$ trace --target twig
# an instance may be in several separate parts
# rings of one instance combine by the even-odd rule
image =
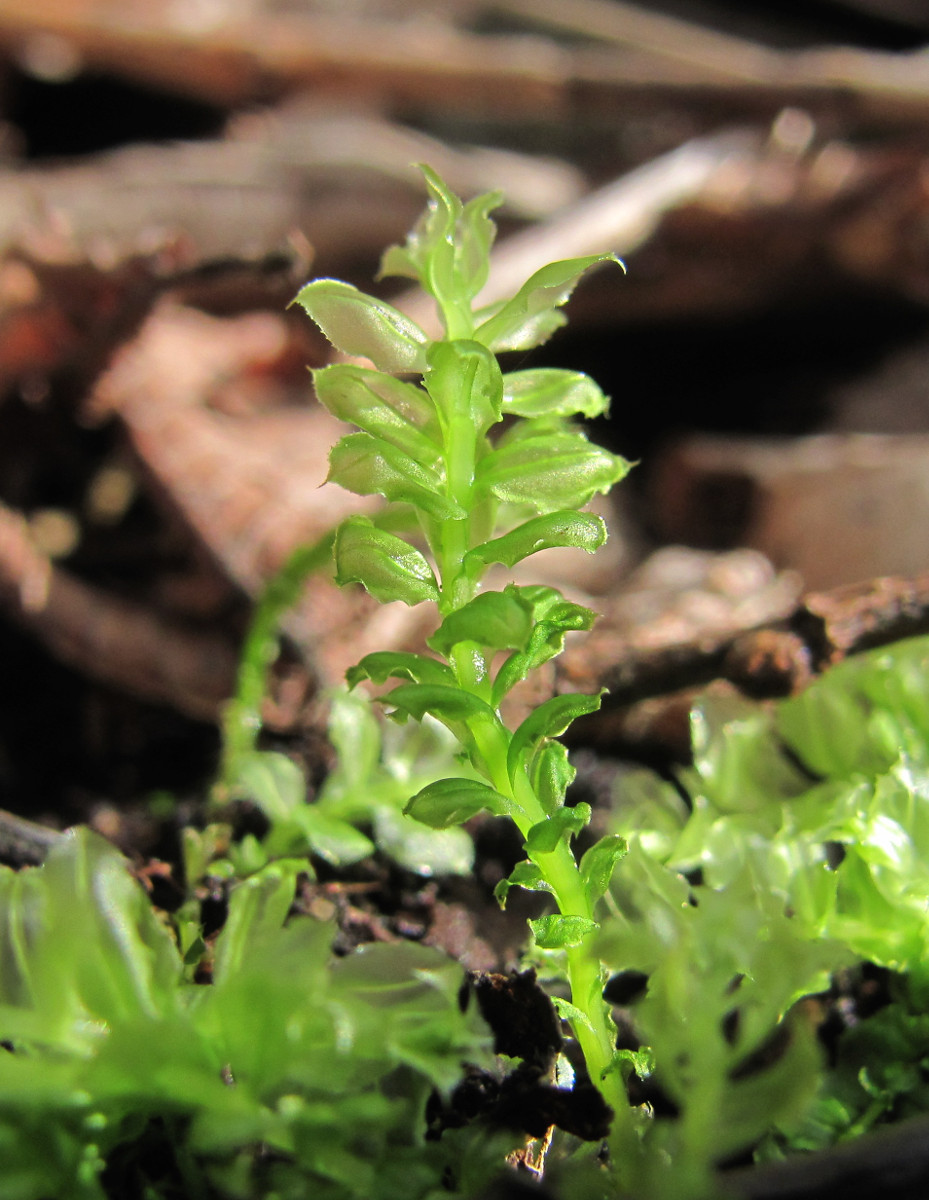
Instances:
[[[33,544],[24,519],[0,505],[0,604],[13,619],[36,635],[58,658],[92,677],[149,700],[169,704],[195,719],[213,721],[232,690],[237,660],[235,647],[222,636],[183,629],[140,607],[115,598],[79,580],[52,564]]]
[[[522,17],[533,22],[618,44],[664,60],[681,62],[700,75],[727,80],[749,81],[772,80],[782,71],[787,55],[743,38],[714,31],[690,21],[662,14],[618,0],[571,0],[570,5],[558,0],[495,0],[492,7],[501,12]]]
[[[226,106],[254,104],[305,91],[392,107],[393,112],[467,111],[520,121],[629,111],[672,106],[716,120],[723,103],[728,113],[775,115],[786,104],[800,104],[820,115],[899,126],[925,121],[929,100],[929,81],[921,55],[884,54],[842,48],[791,54],[663,18],[624,3],[610,20],[624,22],[627,34],[610,33],[609,40],[638,41],[638,48],[619,56],[614,45],[567,46],[542,37],[472,34],[440,20],[366,20],[332,14],[263,12],[258,16],[183,25],[167,2],[136,9],[129,23],[118,5],[65,5],[56,0],[0,0],[0,48],[15,54],[36,38],[49,35],[72,49],[74,64],[117,73]],[[515,3],[506,6],[551,24],[584,26],[571,16],[573,9],[595,14],[594,31],[602,27],[610,4]]]
[[[570,646],[561,660],[560,690],[608,688],[601,712],[578,723],[577,732],[592,743],[631,755],[688,761],[690,752],[689,712],[698,691],[721,684],[756,699],[776,699],[800,692],[820,673],[849,656],[929,631],[929,573],[911,578],[887,577],[807,595],[784,617],[755,628],[716,633],[652,649],[634,645],[611,627],[608,616],[583,650]]]

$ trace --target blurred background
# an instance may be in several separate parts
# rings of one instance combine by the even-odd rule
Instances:
[[[605,510],[614,536],[599,560],[546,563],[551,578],[593,599],[605,616],[595,649],[567,664],[574,677],[619,686],[641,668],[652,681],[629,700],[695,682],[679,665],[699,661],[705,683],[746,630],[780,634],[763,667],[794,651],[803,596],[827,592],[847,620],[847,584],[868,611],[909,612],[917,627],[929,609],[929,105],[929,10],[917,0],[671,0],[636,4],[607,0],[0,0],[0,645],[6,680],[0,704],[0,805],[59,819],[114,819],[110,806],[164,789],[196,789],[215,764],[217,716],[232,687],[238,649],[254,600],[295,547],[319,539],[356,501],[321,485],[334,424],[315,407],[305,367],[326,362],[327,347],[288,302],[308,277],[332,274],[389,298],[425,323],[430,311],[395,279],[372,282],[383,247],[402,238],[425,201],[415,162],[429,162],[464,197],[495,188],[505,193],[490,286],[505,292],[549,259],[613,250],[628,269],[596,271],[571,300],[569,328],[514,367],[536,361],[588,371],[613,397],[613,415],[593,435],[640,464]],[[310,747],[318,740],[321,691],[366,644],[415,644],[419,631],[408,613],[374,616],[361,598],[340,598],[326,578],[313,579],[292,618],[265,716],[269,727]],[[818,661],[803,645],[773,689],[790,690]],[[608,736],[628,746],[639,727],[614,721]],[[644,742],[666,736],[650,724]]]

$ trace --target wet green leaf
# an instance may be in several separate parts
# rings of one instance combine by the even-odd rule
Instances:
[[[368,358],[380,370],[390,373],[420,372],[425,369],[425,349],[428,338],[419,326],[390,305],[366,294],[349,284],[335,279],[318,279],[304,286],[295,299],[321,329],[330,342],[343,353]]]
[[[382,698],[384,703],[391,705],[420,721],[427,713],[446,723],[454,723],[475,720],[497,724],[497,717],[493,710],[477,696],[456,686],[425,684],[404,684],[394,689]]]
[[[576,770],[570,762],[567,747],[559,741],[549,740],[538,749],[532,761],[531,777],[533,789],[546,812],[553,813],[563,805],[567,789],[576,777]]]
[[[585,852],[580,861],[580,872],[585,882],[588,898],[593,906],[608,890],[616,864],[628,853],[628,844],[625,838],[616,834],[607,834]]]
[[[543,739],[557,736],[563,733],[577,717],[597,711],[601,703],[601,695],[582,695],[573,693],[555,696],[544,702],[524,720],[513,734],[508,754],[508,766],[510,777],[514,778],[519,766],[524,763]]]
[[[498,883],[494,890],[494,895],[501,908],[505,908],[508,893],[514,887],[520,887],[526,890],[552,892],[552,887],[543,876],[541,870],[536,863],[529,860],[523,860],[514,867],[509,876]]]
[[[598,492],[604,493],[628,474],[630,463],[592,443],[580,432],[554,432],[538,431],[529,436],[521,437],[497,448],[480,461],[475,484],[479,492],[489,492],[501,500],[529,505],[541,514],[583,506]]]
[[[433,468],[439,456],[438,431],[434,408],[427,393],[423,389],[380,372],[349,364],[336,364],[314,371],[313,380],[318,399],[335,417],[395,446],[422,465]]]
[[[587,803],[580,803],[574,807],[562,807],[555,810],[544,820],[531,827],[526,837],[525,848],[531,856],[552,853],[562,840],[569,840],[578,834],[590,822],[592,811]]]
[[[441,479],[437,472],[417,461],[390,443],[366,433],[355,433],[342,438],[331,451],[328,480],[359,495],[379,494],[391,501],[411,504],[437,519],[461,519],[466,515],[460,505],[446,496]]]
[[[619,262],[614,254],[590,256],[551,263],[534,273],[513,298],[505,302],[476,328],[475,338],[494,351],[529,349],[544,342],[566,319],[557,310],[567,301],[584,272],[593,265],[607,261]]]
[[[424,828],[423,824],[395,808],[379,807],[374,812],[374,836],[379,849],[401,867],[423,877],[450,875],[466,875],[471,871],[474,861],[474,842],[466,831],[456,828]]]
[[[359,516],[345,520],[337,532],[334,551],[338,583],[359,582],[374,596],[383,602],[400,601],[412,606],[426,600],[437,600],[440,592],[431,568],[420,552],[398,537],[374,526],[370,520]]]
[[[504,535],[476,547],[465,556],[465,569],[471,577],[477,578],[489,564],[497,563],[510,567],[539,551],[556,547],[577,548],[592,553],[607,541],[606,526],[600,517],[593,514],[564,510],[550,513],[530,519]]]
[[[433,342],[427,353],[428,368],[425,377],[425,386],[448,428],[456,418],[466,417],[471,437],[482,435],[501,419],[502,393],[502,374],[495,358],[480,342],[467,340]]]
[[[581,916],[567,916],[551,914],[528,922],[536,944],[540,949],[555,950],[580,945],[587,936],[599,928],[598,922]]]
[[[403,246],[392,246],[382,258],[380,275],[400,274],[418,280],[427,292],[435,296],[443,310],[453,306],[462,309],[480,290],[487,278],[490,250],[497,230],[488,214],[503,201],[500,193],[492,192],[477,196],[463,206],[438,175],[427,166],[421,165],[429,195],[428,206]]]
[[[505,815],[512,806],[508,800],[493,788],[476,780],[452,778],[437,781],[428,785],[410,799],[403,812],[434,829],[443,829],[463,823],[480,812],[485,810],[497,815]]]
[[[521,647],[529,637],[532,627],[532,609],[515,588],[508,588],[501,592],[487,592],[479,594],[464,606],[448,615],[427,642],[431,648],[447,657],[454,646],[463,642],[473,642],[482,647],[494,650]]]
[[[556,368],[532,368],[525,370],[508,373],[503,376],[503,412],[525,418],[582,416],[592,418],[605,414],[609,408],[609,399],[589,375],[579,372]]]
[[[380,651],[367,655],[347,672],[347,681],[352,688],[365,677],[380,685],[391,677],[404,678],[416,683],[455,685],[455,675],[446,665],[433,658],[409,652],[391,651]]]

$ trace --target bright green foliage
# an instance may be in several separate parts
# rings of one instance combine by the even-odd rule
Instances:
[[[160,1165],[186,1197],[317,1196],[333,1200],[426,1197],[451,1180],[453,1188],[479,1186],[481,1164],[493,1171],[493,1153],[456,1157],[456,1144],[423,1142],[423,1105],[433,1086],[446,1091],[459,1080],[461,1061],[486,1062],[487,1036],[480,1018],[460,1005],[461,969],[439,953],[414,944],[374,945],[334,961],[331,925],[303,917],[285,923],[302,862],[275,863],[233,889],[227,924],[215,944],[213,985],[189,984],[176,943],[115,848],[84,829],[73,833],[37,870],[0,870],[0,1039],[10,1048],[0,1053],[0,1145],[3,1195],[10,1200],[103,1200],[100,1172],[106,1161],[161,1134]],[[144,1195],[168,1195],[152,1180]]]
[[[227,706],[223,722],[223,757],[215,797],[221,803],[240,797],[253,801],[271,824],[261,842],[252,835],[229,847],[230,829],[216,824],[204,831],[184,830],[185,875],[190,887],[207,873],[247,875],[274,858],[310,854],[335,866],[353,864],[379,849],[400,865],[421,875],[461,874],[471,869],[474,845],[462,829],[430,832],[402,818],[402,809],[413,792],[451,771],[468,774],[453,757],[453,739],[434,721],[413,735],[395,729],[385,732],[362,694],[337,693],[331,698],[329,734],[339,760],[318,794],[308,803],[307,783],[299,766],[281,753],[258,750],[260,706],[267,687],[267,672],[278,651],[278,627],[285,610],[294,603],[308,575],[331,560],[333,540],[331,535],[313,547],[297,550],[260,599],[243,649],[236,694]],[[381,662],[381,679],[421,666],[425,678],[436,679],[441,664],[417,655],[370,655],[374,671]],[[392,535],[360,517],[343,524],[338,536],[344,540],[357,520],[388,542]]]
[[[695,764],[680,777],[694,805],[690,813],[673,789],[644,774],[625,779],[613,829],[629,841],[630,851],[610,885],[615,915],[598,939],[605,960],[614,970],[638,969],[650,976],[647,994],[633,1008],[636,1027],[653,1056],[656,1078],[681,1109],[679,1119],[658,1124],[654,1136],[675,1167],[665,1179],[658,1159],[650,1160],[652,1194],[674,1196],[707,1191],[714,1163],[767,1137],[765,1154],[823,1145],[861,1131],[881,1119],[929,1109],[922,1067],[929,1058],[926,975],[929,934],[929,641],[918,640],[848,661],[772,712],[741,701],[706,698],[693,711]],[[826,988],[831,973],[864,959],[901,973],[900,1000],[844,1035],[836,1068],[826,1073],[811,1038],[809,1019],[795,1003]],[[752,1064],[751,1055],[779,1037],[780,1052]],[[699,868],[701,881],[688,883],[680,872]]]
[[[514,887],[538,893],[551,907],[530,923],[529,960],[571,995],[555,998],[615,1116],[608,1151],[557,1138],[546,1165],[546,1189],[566,1200],[712,1200],[719,1163],[748,1152],[770,1159],[843,1141],[880,1123],[929,1108],[929,639],[848,661],[796,698],[767,710],[734,698],[705,697],[692,712],[694,761],[673,786],[646,771],[624,775],[607,828],[593,841],[589,805],[564,803],[574,772],[559,735],[601,697],[558,694],[515,723],[503,703],[517,684],[560,652],[569,633],[588,630],[595,614],[544,586],[482,587],[488,567],[510,568],[549,546],[595,551],[607,536],[602,520],[578,509],[622,477],[629,464],[591,444],[572,419],[603,414],[607,398],[579,373],[535,368],[504,374],[495,353],[537,345],[564,321],[560,309],[591,258],[541,269],[510,299],[475,311],[492,242],[494,195],[462,204],[428,168],[429,208],[404,245],[387,251],[382,269],[415,278],[437,301],[446,336],[436,342],[391,306],[331,279],[308,284],[297,299],[341,351],[367,357],[377,369],[339,363],[314,374],[321,403],[358,428],[332,450],[330,478],[395,505],[383,518],[350,518],[331,539],[298,554],[260,603],[225,724],[224,762],[215,798],[250,797],[270,821],[267,836],[228,846],[229,826],[184,831],[187,882],[224,874],[232,892],[226,926],[208,949],[191,900],[172,919],[157,915],[116,850],[86,830],[71,834],[38,870],[0,870],[0,1188],[9,1200],[103,1200],[131,1162],[133,1193],[154,1200],[361,1200],[482,1196],[508,1145],[471,1131],[424,1139],[425,1098],[455,1086],[463,1063],[488,1064],[487,1031],[461,999],[461,969],[436,952],[407,942],[332,957],[332,925],[291,914],[299,878],[313,877],[308,855],[340,867],[379,849],[420,875],[469,870],[473,848],[461,825],[483,812],[516,823],[525,855],[495,890],[502,905]],[[371,680],[395,721],[382,727],[359,692],[333,696],[330,732],[339,763],[311,804],[300,769],[285,756],[258,750],[259,710],[281,613],[332,546],[340,583],[361,582],[378,600],[437,606],[427,652],[377,651],[348,671],[349,686]],[[868,962],[889,977],[887,1006],[847,1029],[828,1068],[816,1041],[816,995]],[[640,1046],[620,1049],[603,990],[609,974],[635,970],[648,982],[626,1012]],[[673,1103],[673,1117],[629,1108],[626,1086],[633,1072]],[[192,981],[212,966],[210,986]]]
[[[229,766],[226,786],[231,794],[250,798],[270,822],[270,829],[260,841],[250,834],[227,850],[236,874],[247,874],[275,858],[310,854],[335,866],[345,866],[369,856],[376,848],[402,866],[424,876],[468,873],[473,863],[473,842],[462,829],[426,830],[401,815],[410,795],[453,770],[466,785],[473,774],[453,758],[453,738],[434,720],[414,730],[385,729],[371,711],[371,703],[362,694],[341,692],[330,697],[329,737],[339,758],[315,797],[308,801],[306,780],[300,766],[283,754],[254,748],[242,752]],[[218,867],[204,847],[212,834],[185,830],[188,848],[187,881],[194,882],[208,870],[216,875]],[[406,669],[404,655],[387,656],[391,673]]]
[[[384,256],[383,271],[415,277],[435,298],[448,337],[434,343],[390,306],[336,281],[319,279],[305,286],[296,298],[340,351],[369,358],[380,371],[339,363],[313,374],[319,400],[336,415],[359,427],[333,448],[329,478],[353,491],[411,505],[419,515],[423,536],[441,577],[440,606],[445,616],[463,606],[489,563],[510,565],[549,546],[577,546],[589,551],[601,544],[606,534],[599,519],[575,510],[622,478],[629,464],[590,443],[571,418],[602,414],[608,402],[594,382],[578,372],[539,368],[503,374],[493,353],[537,345],[565,320],[560,310],[585,269],[612,256],[596,256],[553,264],[536,273],[512,299],[475,313],[471,303],[487,276],[487,254],[495,232],[488,213],[499,201],[491,195],[464,205],[426,168],[431,205],[403,248],[395,247]],[[415,604],[436,597],[437,577],[419,547],[387,534],[354,517],[336,538],[337,575],[341,582],[361,582],[378,598]],[[519,418],[502,436],[489,437],[504,415]],[[419,373],[422,385],[392,378],[397,373]]]
[[[542,704],[514,729],[500,711],[508,692],[534,669],[561,652],[567,632],[588,629],[594,615],[552,589],[511,584],[498,591],[482,590],[483,575],[494,563],[509,568],[545,548],[566,547],[593,552],[607,537],[600,518],[578,510],[625,476],[628,462],[591,443],[574,418],[603,414],[608,402],[594,382],[578,372],[532,368],[504,374],[495,354],[537,346],[565,321],[561,309],[585,270],[614,256],[599,255],[553,263],[535,272],[513,297],[476,310],[475,301],[486,280],[494,227],[488,215],[499,199],[488,195],[464,205],[429,168],[424,168],[430,204],[404,246],[387,251],[381,271],[413,277],[435,299],[446,337],[433,341],[389,305],[332,280],[309,283],[296,299],[340,351],[366,357],[384,374],[341,363],[316,373],[317,396],[330,411],[358,427],[331,451],[329,479],[352,491],[411,507],[419,521],[419,535],[409,538],[386,533],[367,520],[353,517],[335,536],[335,563],[338,582],[359,582],[380,601],[436,602],[438,624],[427,645],[436,656],[371,654],[349,673],[349,682],[400,680],[381,699],[398,722],[434,717],[455,735],[476,777],[434,780],[413,793],[405,810],[425,825],[444,832],[483,811],[512,818],[524,836],[527,858],[497,891],[501,902],[514,885],[552,893],[557,910],[530,923],[537,948],[563,954],[572,994],[568,1012],[594,1081],[602,1086],[616,1112],[615,1167],[623,1171],[636,1148],[632,1120],[620,1078],[611,1069],[615,1033],[602,993],[601,967],[589,944],[598,924],[593,912],[623,851],[621,840],[609,836],[581,868],[571,844],[591,820],[589,806],[565,807],[565,792],[574,775],[556,738],[578,717],[599,707],[600,696],[559,695]],[[419,382],[395,380],[397,373],[419,376]]]

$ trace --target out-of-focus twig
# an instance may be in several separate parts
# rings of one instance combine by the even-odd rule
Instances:
[[[570,5],[558,0],[494,0],[492,7],[507,14],[519,16],[538,24],[605,41],[668,63],[679,62],[694,72],[721,80],[746,81],[774,80],[783,69],[786,55],[752,41],[618,0],[571,0]]]
[[[466,112],[520,121],[598,115],[667,106],[717,119],[722,105],[730,114],[773,116],[784,104],[800,104],[850,120],[900,126],[924,120],[929,106],[929,81],[921,56],[837,48],[791,53],[710,31],[627,4],[597,4],[595,0],[525,0],[485,6],[506,9],[539,24],[593,34],[584,44],[572,45],[538,35],[474,33],[431,11],[432,6],[411,4],[403,17],[365,19],[334,12],[204,9],[205,16],[184,19],[181,8],[168,0],[145,0],[126,20],[124,0],[80,4],[58,0],[0,0],[0,52],[39,59],[49,44],[78,71],[83,66],[125,76],[222,106],[249,105],[304,91],[388,107],[395,113]]]
[[[184,629],[143,608],[118,599],[78,579],[51,563],[34,544],[22,517],[0,505],[0,604],[8,616],[35,635],[55,656],[89,676],[151,701],[168,704],[191,717],[209,721],[215,720],[234,683],[237,658],[236,649],[226,638],[207,632]]]

